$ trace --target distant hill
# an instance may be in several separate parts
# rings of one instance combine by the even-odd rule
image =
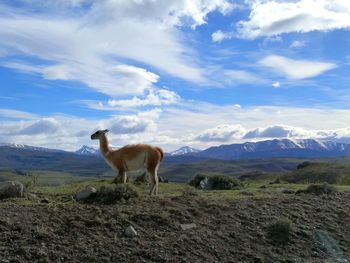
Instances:
[[[312,139],[300,140],[295,141],[287,139],[276,139],[257,142],[248,142],[240,144],[223,145],[219,146],[211,147],[203,151],[191,155],[208,158],[226,160],[249,159],[263,158],[286,157],[309,158],[337,157],[350,156],[350,144],[339,143],[330,141],[324,142]]]
[[[297,167],[297,165],[306,159],[334,158],[337,157],[350,156],[350,145],[332,142],[320,142],[316,140],[303,140],[299,141],[285,140],[271,140],[259,142],[216,146],[198,152],[191,150],[178,151],[177,154],[166,156],[160,167],[159,175],[167,178],[173,181],[187,181],[196,173],[202,172],[209,173],[220,173],[233,176],[249,176],[253,174],[255,176],[261,173],[282,173],[293,170]],[[116,175],[100,156],[95,149],[84,146],[77,152],[73,152],[22,145],[7,145],[0,146],[0,170],[43,170],[50,171],[67,172],[73,175],[86,176],[101,176],[107,174]]]
[[[21,147],[0,146],[0,170],[30,171],[35,170],[65,172],[73,175],[84,176],[100,176],[108,174],[114,176],[116,175],[99,155],[88,155],[62,151],[52,151],[44,149]],[[303,161],[299,159],[287,159],[232,161],[211,159],[194,156],[179,155],[177,156],[166,156],[160,167],[159,175],[173,181],[182,182],[190,180],[194,174],[201,172],[210,173],[220,173],[232,176],[246,175],[251,173],[262,172],[283,172],[295,169],[297,165]]]
[[[9,169],[32,170],[65,171],[67,171],[73,174],[87,176],[98,176],[110,169],[101,157],[97,156],[80,155],[72,152],[53,150],[42,148],[18,147],[8,146],[0,146],[0,169]]]

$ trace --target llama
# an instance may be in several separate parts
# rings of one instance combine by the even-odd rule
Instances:
[[[147,169],[149,179],[151,186],[149,195],[158,195],[158,181],[159,181],[157,173],[160,163],[163,159],[164,155],[162,148],[152,146],[147,144],[143,144],[127,145],[117,150],[113,150],[109,148],[106,134],[109,130],[99,130],[91,135],[91,140],[99,140],[100,150],[101,153],[106,162],[111,166],[111,168],[117,172],[123,183],[126,183],[127,176],[127,172],[133,171],[137,171],[143,169]]]

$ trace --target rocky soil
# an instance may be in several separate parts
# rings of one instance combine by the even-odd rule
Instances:
[[[39,196],[30,200],[22,199],[12,199],[0,200],[0,262],[176,262],[347,262],[350,258],[350,192],[327,196],[300,195],[286,194],[270,198],[260,198],[247,196],[239,199],[216,199],[187,194],[177,197],[144,197],[111,205],[77,203],[70,200],[60,200],[50,197]],[[292,230],[290,242],[284,245],[273,243],[267,236],[268,226],[274,221],[287,218],[292,222]],[[125,230],[132,225],[138,236],[127,236]],[[329,237],[323,241],[317,238],[319,232]]]

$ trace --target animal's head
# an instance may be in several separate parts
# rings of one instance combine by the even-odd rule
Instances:
[[[101,139],[100,138],[100,136],[108,132],[109,130],[107,129],[105,130],[99,130],[92,134],[91,136],[91,140]]]

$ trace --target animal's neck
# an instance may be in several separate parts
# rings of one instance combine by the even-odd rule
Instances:
[[[107,154],[110,150],[108,146],[108,140],[105,134],[101,135],[103,136],[100,136],[99,140],[100,144],[100,150],[101,152],[104,156],[107,155]]]

